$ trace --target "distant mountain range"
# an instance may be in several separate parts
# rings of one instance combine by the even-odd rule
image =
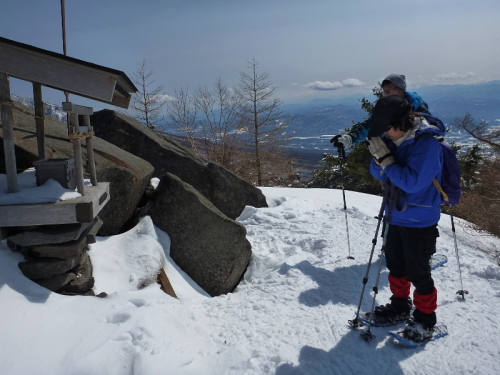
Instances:
[[[324,152],[336,153],[330,142],[331,137],[336,134],[342,134],[345,128],[352,126],[354,122],[362,121],[368,114],[361,109],[360,99],[364,96],[357,95],[349,97],[329,99],[325,98],[312,100],[308,103],[294,104],[286,104],[282,106],[283,111],[288,114],[291,122],[288,132],[294,133],[294,137],[290,143],[290,147],[298,162],[304,169],[304,174],[307,178],[311,170],[321,167],[320,161]],[[444,122],[450,131],[446,137],[448,141],[455,141],[461,144],[469,144],[473,141],[471,137],[457,129],[453,129],[452,124],[457,117],[461,118],[467,113],[471,114],[476,121],[485,120],[493,126],[500,126],[500,80],[471,85],[443,85],[424,87],[413,90],[422,96],[424,100],[428,103],[430,112]],[[371,101],[377,100],[373,94],[365,97]]]
[[[477,120],[486,120],[492,125],[500,125],[500,80],[481,84],[469,85],[443,85],[419,88],[415,91],[428,103],[431,113],[442,120],[449,128],[456,117],[462,117],[468,112]],[[307,137],[339,134],[344,128],[352,126],[353,122],[362,121],[367,115],[360,107],[360,100],[363,96],[354,96],[349,98],[335,99],[317,99],[301,104],[289,104],[283,105],[283,110],[290,115],[291,123],[289,130],[293,132],[299,137]],[[369,100],[374,101],[376,97],[372,95],[365,97]]]
[[[44,114],[57,118],[61,121],[66,122],[66,114],[63,110],[61,106],[56,105],[44,102]],[[34,99],[30,98],[25,98],[12,94],[11,99],[17,101],[33,109],[34,109]]]
[[[295,134],[289,145],[292,152],[297,158],[299,164],[304,167],[305,176],[309,175],[310,171],[321,166],[320,161],[324,152],[336,153],[329,141],[334,134],[342,134],[344,129],[366,118],[367,114],[361,109],[360,100],[363,96],[358,95],[349,97],[314,99],[307,103],[283,104],[282,109],[292,123],[286,132]],[[450,130],[447,136],[447,140],[453,140],[463,144],[468,144],[473,141],[469,136],[452,127],[453,119],[463,117],[466,113],[470,113],[476,121],[484,120],[489,122],[492,126],[500,126],[500,80],[470,85],[441,85],[424,87],[413,90],[422,96],[427,103],[432,114],[442,120]],[[60,106],[45,103],[46,115],[51,115],[65,122],[66,115]],[[33,108],[33,99],[27,98],[21,98],[13,95],[13,99]],[[373,94],[365,97],[372,102],[377,98]]]

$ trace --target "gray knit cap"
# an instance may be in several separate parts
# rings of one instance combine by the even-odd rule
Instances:
[[[383,87],[384,83],[384,82],[388,81],[394,84],[399,88],[406,92],[406,87],[405,76],[400,74],[390,74],[383,80],[382,85]]]

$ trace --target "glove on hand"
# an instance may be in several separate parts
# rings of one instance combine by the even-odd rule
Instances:
[[[370,152],[374,157],[376,162],[384,169],[389,165],[395,162],[395,160],[384,141],[379,137],[372,137],[367,139],[369,143],[368,148]]]
[[[345,147],[350,147],[352,144],[352,139],[349,135],[345,134],[343,135],[337,135],[333,137],[330,141],[330,143],[333,143],[333,146],[336,147],[340,147],[340,143],[341,144]]]

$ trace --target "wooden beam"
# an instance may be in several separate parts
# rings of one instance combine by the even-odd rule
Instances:
[[[111,103],[112,104],[121,108],[125,108],[125,109],[129,108],[130,103],[131,99],[131,95],[124,96],[115,94]]]
[[[81,147],[81,142],[80,138],[75,138],[71,140],[73,146],[75,163],[76,175],[76,180],[77,190],[80,194],[85,195],[84,184],[83,169],[83,165]],[[79,133],[79,124],[78,115],[75,113],[70,113],[70,127],[71,131],[70,135],[77,134]]]
[[[12,103],[10,95],[10,83],[8,75],[0,72],[0,108],[2,121],[5,162],[5,168],[7,173],[8,193],[14,193],[19,191],[17,175],[17,168],[15,154],[15,146],[13,132],[13,122]]]
[[[38,159],[41,160],[46,159],[45,140],[44,113],[42,93],[42,85],[38,83],[33,83],[34,104],[35,110],[35,116],[36,128],[38,151]]]
[[[113,74],[58,57],[53,54],[44,54],[37,52],[24,49],[13,45],[2,43],[0,47],[0,71],[7,73],[10,76],[32,82],[40,83],[45,86],[64,91],[66,91],[92,99],[111,103],[114,95],[116,82],[116,78]]]
[[[97,185],[96,170],[95,165],[95,161],[93,145],[93,136],[91,135],[86,139],[87,157],[87,165],[90,175],[90,179],[93,186]],[[93,132],[93,128],[90,121],[90,116],[86,115],[82,117],[83,119],[84,126],[87,127],[89,133]]]
[[[97,216],[101,210],[110,199],[108,182],[102,182],[95,186],[85,187],[85,196],[70,200],[60,201],[54,203],[15,205],[0,205],[0,227],[28,226],[35,225],[55,225],[77,223],[91,222]]]
[[[93,109],[92,107],[88,107],[82,106],[69,102],[63,102],[62,104],[63,110],[64,112],[69,113],[74,113],[80,115],[92,115],[93,113]]]

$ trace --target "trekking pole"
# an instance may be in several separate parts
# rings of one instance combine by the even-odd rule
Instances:
[[[349,325],[353,328],[356,328],[362,325],[359,318],[359,314],[364,295],[365,290],[368,279],[370,269],[374,252],[377,242],[377,238],[384,213],[386,202],[385,196],[384,196],[378,217],[376,217],[378,220],[375,235],[372,241],[372,247],[367,268],[365,276],[363,279],[363,285],[359,302],[355,316],[354,320],[348,320]]]
[[[383,239],[384,237],[383,243],[380,254],[379,261],[379,265],[377,277],[375,285],[373,288],[374,294],[371,310],[369,317],[369,322],[367,330],[360,334],[362,338],[367,341],[372,339],[376,337],[371,333],[371,327],[373,319],[374,311],[376,300],[378,293],[378,287],[380,279],[381,272],[383,260],[384,258],[386,241],[387,237],[388,226],[384,221],[383,234]]]
[[[465,301],[465,294],[468,294],[469,292],[463,289],[463,283],[462,278],[461,269],[458,251],[457,240],[454,222],[453,208],[452,208],[450,204],[450,215],[452,227],[452,231],[454,236],[454,243],[456,255],[458,266],[461,289],[456,292],[456,294],[460,295]]]
[[[341,183],[343,196],[344,210],[345,215],[346,229],[348,248],[348,255],[347,259],[356,259],[351,255],[350,244],[350,240],[348,222],[346,202],[344,185],[343,166],[346,157],[345,154],[345,149],[342,143],[339,143],[338,148],[339,158],[341,161],[340,165],[341,177]]]

